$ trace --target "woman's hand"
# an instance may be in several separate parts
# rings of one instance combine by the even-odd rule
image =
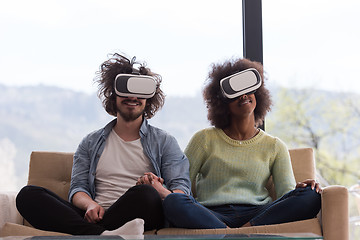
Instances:
[[[313,179],[308,179],[302,182],[298,182],[296,186],[296,188],[304,188],[308,186],[311,186],[311,189],[316,191],[317,193],[321,193],[322,191],[322,187],[321,189],[320,184]]]
[[[164,179],[155,175],[155,174],[151,172],[146,172],[148,173],[144,173],[144,175],[138,178],[136,185],[144,184],[148,184],[151,185],[155,183],[157,181],[161,183],[162,184],[164,183]]]

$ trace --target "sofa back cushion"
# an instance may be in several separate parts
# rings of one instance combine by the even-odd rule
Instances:
[[[32,152],[30,160],[28,183],[30,185],[35,185],[44,187],[54,192],[64,199],[67,200],[70,184],[73,159],[73,153],[53,152]],[[302,181],[309,178],[315,179],[315,163],[312,148],[298,148],[289,150],[296,182]],[[272,180],[270,177],[267,188],[274,200],[276,195]]]
[[[73,153],[55,152],[35,152],[35,151],[31,153],[30,160],[28,181],[28,185],[34,185],[43,187],[48,189],[52,191],[61,197],[66,200],[68,199],[68,193],[70,185],[72,167],[73,159]]]
[[[307,179],[315,179],[316,177],[316,172],[314,156],[313,149],[311,148],[299,148],[297,149],[293,149],[289,150],[290,155],[292,163],[292,167],[294,172],[295,178],[297,182],[303,181]]]

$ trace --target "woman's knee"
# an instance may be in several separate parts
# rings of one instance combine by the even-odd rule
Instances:
[[[321,194],[316,192],[316,190],[311,188],[311,186],[308,186],[304,188],[298,188],[297,190],[301,191],[301,195],[302,195],[307,198],[312,199],[314,199],[316,201],[321,199]]]
[[[163,205],[164,211],[166,211],[170,209],[173,210],[175,210],[179,208],[181,209],[184,206],[188,206],[188,204],[192,204],[195,203],[195,199],[192,197],[188,195],[180,193],[171,193],[173,194],[169,194],[163,201]]]
[[[320,209],[321,207],[321,194],[315,191],[317,190],[313,189],[312,190],[309,186],[308,193],[310,199],[313,203],[315,205]]]
[[[311,188],[310,186],[306,186],[308,187],[298,190],[301,191],[302,205],[310,210],[312,210],[313,214],[317,214],[321,207],[321,194],[316,192],[316,190]]]

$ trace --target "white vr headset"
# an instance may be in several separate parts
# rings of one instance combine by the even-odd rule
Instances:
[[[114,87],[116,95],[117,95],[121,97],[132,97],[143,98],[147,99],[153,97],[155,94],[157,85],[155,80],[153,77],[145,75],[127,74],[118,74],[115,78]]]
[[[262,82],[261,77],[259,73],[256,69],[252,68],[250,68],[245,70],[227,77],[220,80],[220,87],[224,96],[225,97],[229,99],[234,99],[242,95],[246,94],[253,93],[259,88],[260,88]]]

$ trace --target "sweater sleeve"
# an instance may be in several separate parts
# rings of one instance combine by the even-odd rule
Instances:
[[[280,139],[276,139],[274,163],[272,167],[272,174],[277,198],[281,197],[288,192],[294,189],[296,184],[295,179],[292,168],[289,152],[285,144]]]

